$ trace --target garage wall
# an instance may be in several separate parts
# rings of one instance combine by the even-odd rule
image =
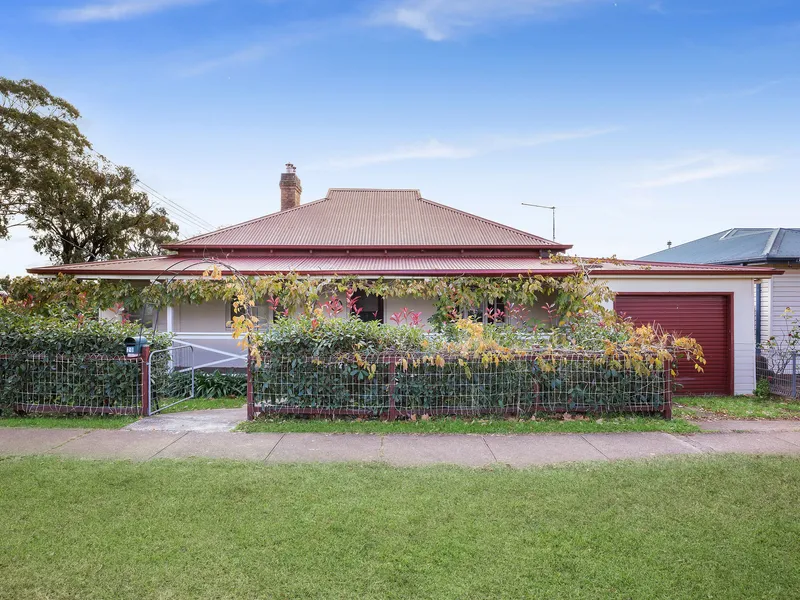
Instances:
[[[755,386],[755,321],[753,301],[753,278],[743,278],[710,277],[702,278],[663,278],[651,276],[608,278],[607,283],[614,292],[667,293],[697,293],[704,292],[733,293],[732,305],[734,370],[734,394],[751,394]],[[613,308],[613,303],[609,303],[609,308]]]

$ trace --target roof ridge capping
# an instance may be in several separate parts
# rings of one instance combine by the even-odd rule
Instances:
[[[354,192],[415,192],[419,198],[422,198],[421,191],[417,188],[358,188],[338,187],[333,188],[329,188],[326,198],[329,198],[331,192],[341,191]]]
[[[781,232],[781,228],[775,228],[770,234],[768,238],[763,251],[763,255],[768,259],[774,248],[776,240]]]

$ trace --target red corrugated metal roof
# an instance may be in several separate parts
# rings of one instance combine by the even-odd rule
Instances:
[[[420,276],[429,275],[470,275],[565,274],[575,271],[574,263],[518,256],[486,255],[364,256],[299,254],[293,255],[220,257],[220,262],[244,274],[261,275],[293,272],[310,275]],[[30,273],[50,275],[61,273],[79,276],[128,275],[155,275],[182,273],[188,275],[199,275],[210,266],[199,258],[182,258],[178,256],[163,256],[46,267],[28,269]],[[591,265],[597,275],[736,275],[767,276],[780,272],[766,268],[664,263],[645,263],[638,261],[601,262]]]
[[[422,198],[419,190],[330,189],[326,198],[176,243],[163,246],[176,249],[197,248],[353,248],[359,247],[380,248],[450,247],[461,248],[510,248],[559,250],[571,247]]]

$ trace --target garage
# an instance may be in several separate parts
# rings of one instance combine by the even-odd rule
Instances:
[[[679,294],[661,293],[653,294],[619,293],[616,298],[614,306],[616,311],[630,318],[637,324],[658,323],[666,330],[676,334],[695,338],[702,346],[707,363],[703,373],[698,373],[688,361],[681,360],[678,364],[679,373],[677,381],[682,387],[675,393],[684,395],[733,394],[733,362],[731,307],[732,294]]]

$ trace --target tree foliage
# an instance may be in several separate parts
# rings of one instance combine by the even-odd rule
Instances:
[[[178,229],[163,209],[154,207],[146,194],[135,190],[136,178],[131,168],[114,166],[106,159],[93,153],[89,142],[78,128],[79,112],[74,106],[32,81],[0,78],[0,237],[8,237],[10,227],[25,225],[32,231],[36,250],[61,263],[70,263],[154,254],[159,244],[172,240]]]
[[[34,249],[61,264],[151,255],[158,253],[158,246],[171,240],[178,230],[163,208],[153,207],[147,194],[134,189],[135,175],[128,167],[115,167],[104,161],[82,156],[73,160],[63,169],[52,169],[36,181],[31,190],[36,198],[36,210],[26,211],[26,223],[33,232]]]
[[[63,163],[75,154],[79,154],[90,148],[90,144],[77,127],[77,121],[80,117],[78,110],[64,99],[54,96],[45,88],[28,79],[16,81],[0,77],[0,200],[0,236],[7,236],[11,218],[25,210],[29,190],[33,183],[54,164]]]

